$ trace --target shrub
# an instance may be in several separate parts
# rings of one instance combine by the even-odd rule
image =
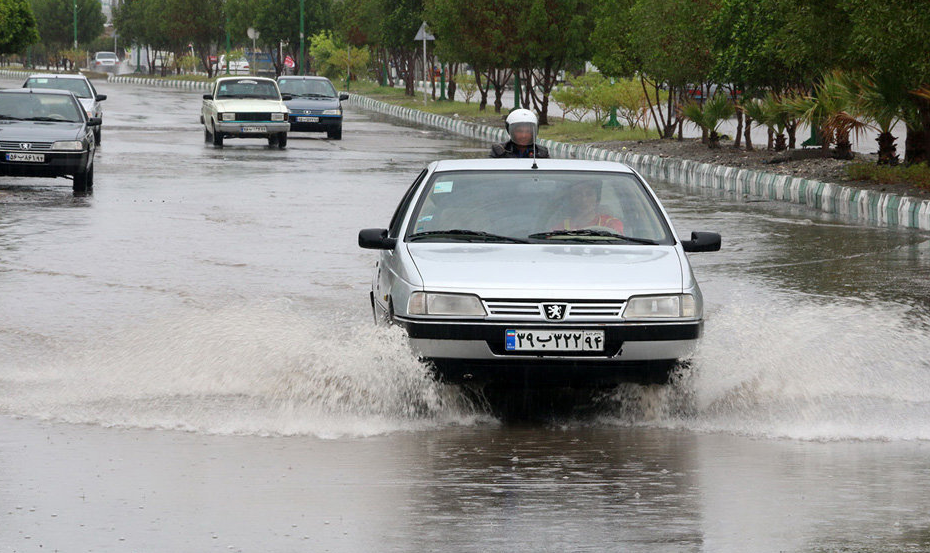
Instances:
[[[904,183],[923,188],[930,189],[930,166],[926,162],[907,166],[900,165],[896,166],[880,165],[869,163],[858,163],[850,164],[847,168],[847,175],[854,180],[873,181],[882,184],[899,184]]]

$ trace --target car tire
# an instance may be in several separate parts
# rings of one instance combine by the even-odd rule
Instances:
[[[273,147],[277,146],[278,142],[278,135],[275,133],[268,135],[267,139],[269,147]]]
[[[212,133],[212,141],[214,146],[219,147],[223,147],[223,137],[221,133],[216,131],[214,126]]]
[[[92,191],[94,175],[93,165],[90,165],[84,172],[76,173],[73,177],[73,193],[78,194],[85,194]]]
[[[102,130],[98,127],[98,128],[94,130],[94,137],[95,145],[100,145],[101,143]]]
[[[278,133],[277,140],[277,145],[279,149],[285,149],[287,145],[287,133],[285,132],[281,132],[283,133]]]
[[[335,130],[331,131],[327,131],[327,136],[329,139],[340,140],[342,139],[342,130],[341,126]]]
[[[212,140],[212,135],[209,129],[205,127],[204,128],[204,141],[208,143],[213,141]]]

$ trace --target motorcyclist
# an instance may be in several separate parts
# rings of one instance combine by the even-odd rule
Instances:
[[[506,118],[506,128],[510,136],[510,141],[500,144],[494,144],[491,149],[491,158],[549,158],[548,148],[535,143],[538,126],[537,117],[529,109],[514,109]]]

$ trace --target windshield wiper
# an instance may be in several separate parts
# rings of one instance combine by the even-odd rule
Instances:
[[[409,242],[431,237],[445,236],[450,238],[467,240],[472,239],[479,239],[487,241],[502,241],[514,243],[528,243],[526,240],[479,231],[460,229],[451,229],[447,230],[439,230],[414,233],[408,237]]]
[[[57,118],[48,117],[44,116],[39,117],[33,117],[24,119],[22,120],[29,121],[54,122],[75,122],[75,121]]]
[[[23,120],[22,118],[6,115],[0,115],[0,120]]]
[[[545,239],[557,237],[566,237],[578,239],[582,239],[588,237],[602,237],[622,240],[635,243],[651,245],[656,245],[659,243],[650,239],[631,237],[617,233],[604,230],[586,229],[579,229],[575,230],[559,230],[530,234],[527,238],[534,239]]]

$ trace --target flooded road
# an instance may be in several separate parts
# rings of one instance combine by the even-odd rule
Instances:
[[[484,145],[349,109],[342,142],[292,134],[286,150],[270,149],[259,140],[229,140],[223,150],[204,143],[198,120],[200,93],[101,83],[105,113],[93,197],[72,198],[70,181],[0,178],[0,551],[530,551],[930,551],[930,280],[930,242],[919,232],[874,228],[781,204],[728,196],[687,194],[675,186],[653,183],[681,234],[707,229],[724,235],[722,252],[691,255],[707,304],[705,335],[690,372],[673,388],[626,386],[599,400],[594,414],[529,424],[502,423],[470,403],[457,389],[433,383],[397,333],[372,327],[367,295],[375,255],[356,246],[358,228],[385,226],[401,194],[425,164],[437,158],[486,155]]]

